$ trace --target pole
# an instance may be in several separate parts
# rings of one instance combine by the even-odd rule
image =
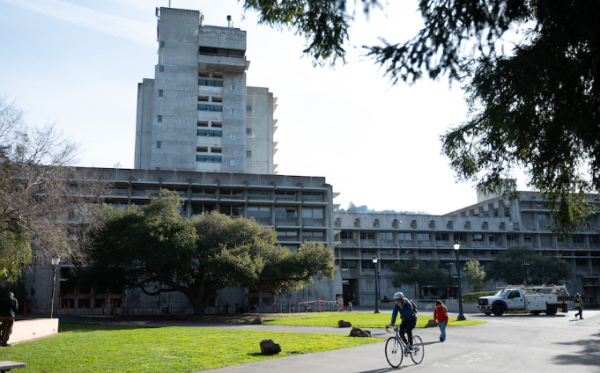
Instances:
[[[446,264],[448,267],[448,273],[449,283],[448,288],[447,297],[448,301],[450,299],[451,281],[451,266],[453,263],[451,262],[447,262]]]
[[[375,292],[375,309],[374,313],[380,313],[379,304],[379,286],[378,282],[379,278],[378,266],[376,262],[375,265],[375,283],[376,287]]]
[[[54,268],[53,285],[51,304],[51,318],[53,318],[54,302],[55,295],[56,277],[57,266],[55,264]]]
[[[457,318],[458,322],[459,321],[467,320],[466,319],[463,313],[462,293],[461,288],[461,275],[460,271],[459,254],[459,250],[455,250],[456,258],[456,266],[458,278],[458,284],[457,288],[458,292],[459,310],[459,314]]]
[[[415,299],[417,299],[418,298],[417,291],[416,273],[416,269],[414,266],[413,268],[413,274],[415,286]]]

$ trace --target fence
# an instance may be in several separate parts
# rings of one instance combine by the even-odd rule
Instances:
[[[167,302],[163,303],[151,302],[127,302],[103,305],[99,307],[76,308],[71,306],[67,301],[67,305],[62,307],[55,305],[54,312],[55,315],[149,315],[172,314],[193,314],[193,309],[189,302]],[[232,305],[228,303],[219,301],[205,308],[205,314],[253,313],[290,313],[313,312],[330,312],[343,311],[343,300],[330,301],[317,299],[319,300],[300,302],[274,302],[266,304],[255,304],[253,305],[236,303]],[[42,314],[50,314],[51,304],[40,304],[36,305],[26,305],[23,312],[35,315]]]

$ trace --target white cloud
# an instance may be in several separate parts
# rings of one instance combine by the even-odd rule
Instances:
[[[138,43],[148,45],[155,45],[156,41],[154,35],[156,35],[155,25],[140,22],[83,7],[59,0],[0,0],[0,2],[8,3],[46,16],[75,24],[82,27],[88,28],[113,36],[126,39]]]

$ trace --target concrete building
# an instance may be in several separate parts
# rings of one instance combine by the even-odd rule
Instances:
[[[359,305],[375,305],[375,267],[372,261],[373,256],[378,256],[377,270],[380,276],[381,295],[390,298],[397,289],[391,284],[395,275],[390,268],[394,262],[409,259],[414,256],[423,260],[436,260],[440,268],[456,277],[455,266],[445,265],[455,261],[455,254],[452,246],[455,240],[461,241],[460,258],[461,268],[466,261],[477,260],[488,270],[492,262],[500,252],[514,246],[529,246],[541,255],[559,258],[571,264],[573,276],[567,283],[570,293],[580,292],[588,305],[598,305],[600,298],[600,223],[597,218],[591,220],[589,228],[570,236],[558,236],[545,229],[550,225],[551,213],[540,196],[532,192],[521,192],[521,199],[505,200],[500,196],[480,200],[477,204],[443,215],[355,214],[334,212],[334,218],[336,263],[341,267],[344,299],[355,299]],[[445,296],[446,289],[427,287],[422,290],[425,298],[439,298]],[[401,289],[410,297],[415,297],[414,285],[409,285]],[[600,203],[600,195],[592,195],[592,203]],[[455,289],[451,289],[451,296],[455,296]]]
[[[245,76],[251,62],[246,59],[246,32],[232,27],[204,26],[199,11],[169,8],[157,8],[158,26],[158,62],[155,67],[155,79],[144,79],[138,87],[135,156],[134,168],[139,169],[274,174],[273,112],[275,108],[273,95],[267,88],[247,87]]]

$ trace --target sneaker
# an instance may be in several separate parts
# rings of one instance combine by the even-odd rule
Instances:
[[[443,338],[439,338],[440,343],[441,342],[444,342]]]
[[[416,352],[420,351],[420,348],[418,347],[414,347],[414,352]]]
[[[410,353],[415,352],[408,346],[406,347],[405,348],[405,352]]]

